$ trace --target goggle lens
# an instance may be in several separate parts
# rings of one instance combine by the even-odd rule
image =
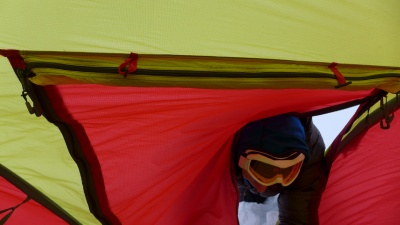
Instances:
[[[296,165],[286,168],[280,168],[269,164],[254,160],[252,160],[250,164],[250,167],[253,171],[254,172],[267,179],[271,179],[280,174],[283,176],[281,177],[287,177],[293,170],[295,166]]]
[[[282,168],[265,163],[255,160],[251,160],[249,170],[250,174],[251,172],[255,177],[255,178],[262,182],[262,183],[270,185],[275,183],[274,181],[279,178],[283,179],[282,180],[282,184],[285,186],[293,182],[294,180],[297,176],[301,167],[302,163],[303,162],[300,162],[294,165],[287,168]]]
[[[241,155],[239,161],[239,165],[242,169],[247,170],[250,175],[259,183],[265,186],[269,186],[280,182],[283,186],[288,186],[295,180],[299,173],[303,162],[305,157],[304,155],[298,152],[293,152],[286,156],[282,157],[272,156],[260,151],[248,149],[245,153]]]

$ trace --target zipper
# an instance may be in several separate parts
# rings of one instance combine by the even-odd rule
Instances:
[[[331,73],[311,72],[313,73],[303,72],[233,72],[211,71],[176,70],[166,70],[144,69],[138,69],[130,74],[150,75],[153,76],[186,77],[229,78],[284,78],[282,79],[291,78],[327,78],[336,80],[335,76]],[[27,64],[30,69],[44,68],[48,68],[72,71],[100,73],[107,74],[118,74],[118,67],[95,67],[71,65],[56,63],[31,62]],[[382,78],[400,78],[400,73],[383,73],[366,76],[368,77],[362,77],[346,76],[347,80],[357,81],[370,80]]]
[[[155,76],[192,77],[196,77],[237,78],[328,78],[335,79],[334,75],[330,73],[322,73],[290,72],[256,72],[252,73],[248,72],[228,72],[204,71],[182,70],[165,70],[143,69],[138,69],[131,73],[132,74],[148,75]],[[93,67],[83,66],[69,65],[57,63],[52,63],[32,62],[27,64],[30,69],[44,68],[48,68],[64,70],[83,72],[87,72],[111,74],[118,74],[118,67]]]

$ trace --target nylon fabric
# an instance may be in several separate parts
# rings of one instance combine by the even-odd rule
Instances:
[[[29,114],[23,99],[20,95],[22,90],[21,85],[15,76],[6,58],[0,57],[0,98],[1,102],[0,107],[0,153],[1,163],[55,202],[75,218],[83,223],[88,225],[99,224],[97,220],[90,212],[83,191],[81,179],[77,166],[69,154],[63,138],[58,128],[46,121],[44,117],[39,118]],[[4,199],[0,198],[0,202]]]
[[[347,81],[350,75],[357,74],[354,85],[332,90],[337,80],[317,80],[313,77],[297,80],[283,79],[271,80],[249,79],[247,84],[240,77],[233,84],[224,79],[187,79],[168,77],[128,76],[126,80],[119,78],[117,83],[110,82],[110,76],[94,73],[82,79],[83,74],[59,69],[39,68],[34,72],[44,75],[31,80],[42,85],[57,84],[83,84],[75,85],[46,86],[46,90],[59,115],[72,125],[79,137],[93,173],[101,207],[121,221],[128,224],[236,224],[236,194],[228,172],[230,155],[229,145],[233,134],[242,126],[250,121],[287,112],[307,112],[365,97],[373,87],[394,93],[399,92],[400,42],[400,21],[398,16],[400,0],[365,0],[361,2],[341,1],[251,1],[229,0],[214,1],[146,0],[115,2],[102,0],[94,1],[71,0],[67,1],[43,0],[39,1],[1,0],[0,5],[0,49],[31,51],[128,54],[134,52],[139,54],[138,67],[155,68],[154,64],[163,70],[182,66],[182,62],[150,60],[140,65],[140,56],[146,54],[161,56],[178,55],[200,57],[206,56],[282,60],[328,64],[338,62],[338,69]],[[89,211],[77,167],[69,154],[59,130],[45,121],[29,115],[20,96],[21,88],[6,60],[1,57],[0,62],[0,149],[1,163],[50,198],[83,224],[100,224]],[[398,186],[392,182],[398,179],[398,171],[394,164],[398,129],[397,115],[390,130],[369,129],[347,147],[332,169],[328,191],[322,202],[321,220],[327,224],[386,223],[395,224],[398,194]],[[18,210],[9,219],[17,218],[19,224],[25,224],[32,212],[38,212],[35,205],[23,215]],[[94,65],[120,65],[126,58],[110,62],[101,57],[87,63]],[[208,67],[210,72],[221,69],[218,63],[195,64],[195,68]],[[147,88],[101,86],[97,84],[126,85],[131,77],[135,86],[147,86]],[[386,77],[365,78],[378,72],[373,66],[388,66],[382,72]],[[294,64],[289,67],[271,66],[279,71],[290,72],[303,66]],[[343,64],[370,65],[366,72],[355,68],[345,69]],[[79,57],[70,61],[74,67],[88,62]],[[372,183],[372,174],[381,175],[377,180],[383,184]],[[287,90],[283,88],[315,88],[315,90]],[[65,62],[58,57],[49,57],[51,62]],[[365,178],[350,176],[359,170]],[[372,169],[375,173],[366,173],[365,168]],[[213,90],[197,90],[212,86]],[[272,88],[281,90],[259,90],[263,88]],[[192,162],[182,169],[184,162]],[[171,84],[173,88],[161,88]],[[393,150],[382,152],[375,149]],[[342,185],[338,180],[346,180]]]
[[[80,53],[20,51],[25,61],[35,76],[30,79],[33,83],[40,85],[51,85],[87,83],[122,86],[176,87],[208,88],[221,89],[254,89],[258,88],[279,89],[291,88],[314,89],[333,89],[339,86],[343,90],[361,90],[377,88],[394,93],[400,91],[400,67],[388,67],[353,65],[340,65],[323,63],[277,60],[268,60],[240,58],[185,56],[140,55],[137,61],[133,60],[132,55],[136,59],[137,55],[132,53],[131,55],[117,54]],[[125,67],[130,60],[134,61],[129,76],[121,71],[121,67]],[[342,73],[343,73],[350,82],[346,83]],[[3,51],[10,54],[16,53]],[[341,76],[336,76],[337,72]]]
[[[380,127],[379,122],[369,129],[357,136],[354,140],[344,147],[332,166],[327,186],[322,198],[319,211],[321,224],[331,225],[332,224],[394,224],[398,223],[399,219],[398,209],[400,208],[399,193],[400,184],[397,182],[400,178],[400,173],[399,162],[400,158],[398,142],[392,140],[397,140],[400,129],[400,110],[396,110],[394,119],[391,124],[391,128],[383,131]]]
[[[256,58],[283,59],[287,60],[348,63],[355,64],[397,66],[400,64],[399,51],[400,21],[398,17],[400,2],[395,0],[380,1],[376,0],[365,0],[361,2],[331,1],[321,2],[307,0],[299,2],[226,0],[220,1],[205,0],[200,2],[172,0],[166,1],[125,1],[117,3],[108,1],[83,1],[79,0],[61,1],[44,0],[39,2],[29,1],[2,0],[0,4],[0,31],[0,49],[37,50],[57,51],[126,53],[133,52],[141,54],[203,55]]]
[[[41,205],[34,201],[30,200],[22,204],[21,204],[26,198],[26,194],[22,192],[4,178],[0,176],[0,211],[7,208],[14,207],[21,203],[12,213],[10,217],[6,220],[5,224],[10,225],[27,224],[27,220],[29,220],[29,224],[35,225],[44,224],[56,224],[58,225],[67,224],[66,222]],[[11,211],[11,209],[0,214],[0,220],[7,216]]]
[[[370,92],[357,92],[314,90],[215,90],[180,88],[157,88],[113,87],[97,85],[61,85],[44,87],[57,113],[63,120],[71,125],[81,142],[83,151],[88,159],[94,177],[97,193],[103,193],[101,207],[112,212],[119,220],[127,224],[237,224],[236,207],[237,194],[231,179],[230,168],[230,145],[234,134],[238,129],[249,121],[291,111],[307,111],[314,108],[330,106],[340,102],[363,97]],[[296,96],[303,101],[294,102],[287,96]]]

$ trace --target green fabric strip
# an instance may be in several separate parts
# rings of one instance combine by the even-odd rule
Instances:
[[[293,61],[262,59],[186,56],[140,55],[137,64],[137,69],[125,78],[118,72],[118,68],[129,56],[122,54],[36,52],[22,51],[21,53],[29,68],[36,76],[29,79],[39,85],[92,83],[97,84],[123,86],[154,87],[178,87],[224,89],[255,89],[259,88],[274,89],[294,88],[317,89],[335,89],[339,82],[329,68],[329,63]],[[368,90],[374,88],[379,88],[394,93],[400,90],[400,68],[340,64],[336,67],[350,84],[340,88],[346,90]]]

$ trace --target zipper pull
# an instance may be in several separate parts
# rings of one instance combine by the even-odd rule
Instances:
[[[23,90],[21,95],[25,101],[25,104],[30,114],[34,114],[38,117],[40,117],[43,113],[42,109],[37,99],[37,98],[32,89],[33,89],[31,84],[26,74],[28,70],[17,69],[19,68],[15,69],[15,72],[20,81],[22,85]],[[28,100],[28,96],[29,96],[32,102],[33,106],[31,104]]]
[[[22,91],[21,97],[22,96],[24,98],[25,102],[25,104],[30,114],[34,114],[35,110],[34,109],[31,105],[29,101],[28,103],[27,96],[28,95],[26,91]]]
[[[36,95],[33,91],[32,85],[28,77],[32,77],[35,75],[31,71],[27,66],[23,58],[17,50],[0,50],[0,55],[7,57],[10,63],[14,70],[14,71],[20,82],[23,90],[21,96],[25,99],[25,104],[30,114],[34,114],[38,117],[42,115],[43,112]],[[33,107],[30,103],[27,98],[28,95],[32,101]]]
[[[40,117],[42,114],[41,108],[39,107],[37,107],[37,105],[33,103],[34,105],[33,107],[30,102],[29,102],[27,98],[28,94],[26,91],[22,91],[21,97],[22,96],[24,98],[26,107],[27,107],[28,111],[30,114],[34,114],[38,117]]]
[[[137,68],[138,54],[131,52],[129,58],[124,61],[118,68],[118,70],[119,74],[123,75],[124,78],[128,77],[127,76],[127,74],[132,73],[137,70]]]

